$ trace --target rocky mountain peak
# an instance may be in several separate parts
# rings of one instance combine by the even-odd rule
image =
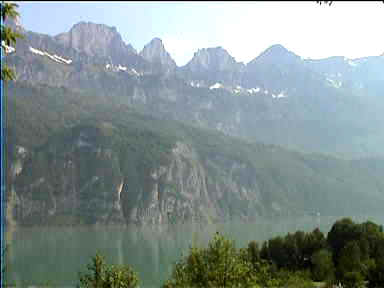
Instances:
[[[301,58],[295,54],[287,49],[283,46],[279,44],[274,44],[268,48],[262,53],[261,53],[259,57],[261,58],[272,57],[281,59],[282,58],[290,58],[294,59]]]
[[[66,46],[85,53],[89,56],[98,56],[107,57],[113,54],[136,53],[136,52],[131,45],[126,45],[115,27],[111,27],[104,24],[97,24],[90,22],[83,22],[83,21],[74,25],[69,32],[59,34],[55,38],[62,44]]]
[[[264,51],[264,53],[271,53],[278,54],[276,53],[283,54],[290,53],[288,52],[290,51],[283,46],[284,45],[279,44],[275,44],[271,46]]]
[[[282,64],[292,64],[300,60],[299,56],[290,51],[280,44],[274,44],[268,48],[257,57],[248,64],[252,66],[256,64],[258,65],[262,63],[265,64],[271,64],[275,63]]]
[[[230,55],[225,49],[220,46],[216,47],[199,49],[194,55],[192,59],[186,66],[190,70],[194,72],[201,71],[233,71],[238,70],[239,66],[241,66],[241,63],[236,62],[235,58]]]
[[[148,61],[154,63],[160,63],[167,71],[173,70],[177,67],[175,62],[170,55],[166,50],[161,39],[159,38],[154,38],[146,45],[140,53],[140,57],[141,56]]]
[[[155,37],[144,47],[140,54],[145,54],[146,51],[147,53],[150,49],[154,49],[165,50],[165,48],[161,39],[157,37]]]

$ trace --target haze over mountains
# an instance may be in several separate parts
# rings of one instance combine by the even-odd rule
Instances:
[[[9,89],[11,110],[10,132],[12,184],[15,192],[15,217],[19,223],[95,223],[126,222],[165,223],[180,217],[184,219],[224,219],[235,216],[247,219],[259,215],[284,215],[298,212],[318,211],[335,215],[339,213],[379,211],[384,199],[384,184],[380,177],[383,173],[384,117],[383,112],[384,56],[349,59],[341,56],[318,60],[304,59],[278,44],[272,46],[248,63],[239,63],[222,47],[199,49],[185,66],[178,67],[159,38],[152,39],[139,53],[123,40],[115,27],[81,21],[68,31],[53,37],[24,30],[26,38],[17,42],[16,51],[8,56],[8,63],[16,68],[17,80]],[[348,206],[344,202],[345,196],[356,201]],[[311,155],[307,153],[323,153],[331,156]]]

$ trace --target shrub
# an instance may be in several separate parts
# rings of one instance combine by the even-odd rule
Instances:
[[[139,280],[137,275],[129,266],[107,265],[104,258],[98,252],[95,257],[92,258],[92,262],[86,266],[88,267],[89,273],[80,273],[80,284],[77,286],[83,288],[133,288],[138,287]]]
[[[242,287],[259,287],[257,283],[257,278],[253,270],[252,264],[244,259],[239,251],[235,247],[233,241],[227,240],[218,232],[210,242],[207,248],[200,248],[192,247],[188,256],[184,258],[175,265],[171,279],[167,280],[162,288],[191,287]]]

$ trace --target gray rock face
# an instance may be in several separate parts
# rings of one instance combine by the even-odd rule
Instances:
[[[123,41],[120,34],[117,31],[115,27],[110,27],[103,24],[96,24],[88,22],[80,22],[72,27],[69,32],[60,34],[55,37],[60,43],[64,45],[85,53],[90,56],[99,56],[103,57],[123,55],[125,53],[131,53],[135,54],[136,52],[131,45],[126,45]]]
[[[142,57],[150,62],[155,63],[160,65],[161,70],[157,72],[160,72],[169,73],[174,71],[177,67],[175,61],[171,58],[170,54],[166,51],[161,39],[157,38],[154,38],[151,42],[146,45],[140,53]]]
[[[138,55],[136,51],[130,44],[126,44],[122,39],[121,35],[117,31],[115,27],[110,27],[106,25],[87,22],[80,22],[72,27],[70,31],[65,33],[60,34],[54,37],[55,41],[60,45],[66,48],[70,48],[82,54],[87,56],[86,59],[79,61],[81,64],[88,63],[92,63],[104,65],[108,64],[117,66],[121,65],[130,69],[133,68],[137,71],[142,72],[146,72],[150,71],[150,63]]]

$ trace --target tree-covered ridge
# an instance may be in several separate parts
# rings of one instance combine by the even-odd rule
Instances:
[[[28,201],[51,207],[73,219],[72,223],[95,223],[103,214],[113,210],[114,201],[119,198],[126,218],[138,205],[152,205],[150,201],[161,201],[173,198],[181,203],[203,203],[216,209],[209,215],[202,218],[217,217],[218,221],[224,217],[255,217],[259,215],[302,215],[319,212],[323,215],[338,215],[378,213],[382,210],[384,182],[381,176],[384,166],[383,159],[343,160],[318,154],[306,154],[290,151],[277,146],[246,142],[214,131],[201,129],[177,122],[139,113],[126,105],[85,94],[84,92],[75,93],[67,89],[42,86],[33,87],[18,83],[10,85],[16,96],[9,100],[9,159],[15,160],[12,165],[21,162],[24,168],[13,180],[16,194]],[[36,211],[37,215],[24,218],[20,205],[17,216],[27,220],[23,224],[58,224],[56,217],[48,217],[48,208]],[[181,142],[190,150],[177,156],[174,150]],[[27,150],[28,157],[21,159],[19,146]],[[73,193],[75,209],[65,201]],[[40,183],[40,178],[47,182],[38,188],[34,188],[33,183]],[[55,205],[59,198],[70,206],[60,206]],[[169,218],[173,221],[183,219],[175,214]],[[161,171],[169,171],[161,176],[152,176]],[[176,175],[181,166],[184,175]],[[208,208],[201,213],[211,213]],[[118,198],[116,191],[123,191]],[[17,171],[9,166],[8,171]],[[201,204],[187,204],[196,207]],[[193,186],[189,178],[196,182]],[[196,183],[201,188],[193,188]],[[192,185],[187,189],[184,185]]]

